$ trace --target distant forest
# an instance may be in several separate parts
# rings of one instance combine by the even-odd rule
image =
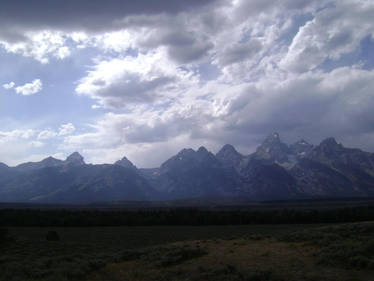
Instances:
[[[164,225],[231,225],[254,224],[298,224],[321,223],[332,223],[353,222],[374,220],[374,206],[355,207],[334,209],[300,210],[290,209],[266,210],[206,210],[179,208],[173,209],[145,210],[134,211],[118,210],[103,211],[99,210],[52,210],[6,209],[0,210],[0,226],[4,227],[19,226],[85,227],[96,226],[141,226]]]

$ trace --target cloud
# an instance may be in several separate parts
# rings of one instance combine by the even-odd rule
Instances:
[[[195,62],[207,57],[209,53],[214,47],[211,36],[204,31],[205,28],[197,21],[195,26],[195,20],[191,18],[191,15],[182,15],[177,18],[175,17],[164,17],[148,18],[139,24],[145,25],[142,29],[142,36],[137,38],[135,42],[140,48],[149,49],[154,49],[162,46],[166,48],[168,57],[179,64]]]
[[[59,59],[63,59],[69,56],[70,52],[69,48],[65,45],[68,38],[68,35],[60,31],[42,30],[40,31],[25,31],[22,35],[22,40],[12,41],[8,41],[5,39],[1,38],[1,32],[0,35],[0,44],[7,52],[21,55],[27,57],[31,57],[44,64],[49,63],[51,57]]]
[[[37,135],[37,131],[33,129],[17,129],[13,130],[5,131],[0,131],[0,143],[1,147],[0,154],[0,162],[4,162],[10,165],[14,165],[19,164],[23,162],[29,161],[36,150],[42,149],[42,143],[36,140]]]
[[[131,1],[109,0],[105,2],[105,6],[101,1],[95,0],[80,0],[82,1],[67,0],[63,3],[56,0],[49,1],[49,5],[37,2],[31,4],[26,0],[14,2],[9,0],[2,0],[2,8],[7,12],[2,14],[0,21],[1,26],[15,29],[26,28],[34,29],[38,28],[67,29],[100,30],[114,28],[116,27],[116,22],[128,16],[142,14],[152,15],[157,14],[177,14],[182,11],[198,10],[208,5],[215,5],[221,1],[207,0],[192,0],[188,1],[160,0],[156,2],[150,2],[146,0],[140,0],[135,2]]]
[[[74,72],[75,92],[82,103],[91,98],[89,106],[97,110],[89,113],[90,125],[84,130],[75,130],[79,120],[73,120],[69,123],[36,130],[34,142],[43,140],[46,147],[53,141],[61,151],[82,150],[93,161],[116,160],[119,154],[127,155],[138,164],[154,165],[181,148],[203,144],[214,151],[227,142],[234,144],[245,153],[251,151],[269,132],[278,131],[289,142],[302,136],[315,143],[332,134],[341,141],[370,150],[373,137],[373,70],[370,62],[374,25],[372,18],[374,5],[371,1],[348,0],[336,1],[283,1],[243,0],[169,1],[163,0],[153,3],[143,0],[134,2],[109,0],[105,5],[98,1],[77,1],[71,6],[55,1],[49,6],[38,4],[31,10],[28,2],[17,10],[11,2],[4,2],[10,13],[1,17],[0,44],[6,52],[35,59],[43,64],[52,63],[52,69],[59,60],[70,58],[69,62],[58,64],[64,67],[70,64],[85,68],[86,72]],[[364,40],[369,46],[368,54],[364,55]],[[28,94],[34,92],[32,83],[28,83]],[[17,89],[16,85],[8,83],[8,87]]]
[[[153,110],[152,112],[141,110],[126,114],[107,114],[99,121],[91,126],[91,132],[67,137],[64,140],[64,149],[82,149],[90,152],[97,159],[101,156],[106,159],[115,159],[119,150],[130,155],[134,162],[148,165],[144,159],[145,151],[158,154],[152,160],[152,165],[163,162],[169,153],[157,153],[158,149],[171,145],[175,153],[182,148],[204,143],[215,152],[226,142],[234,144],[244,153],[248,153],[256,147],[268,133],[275,131],[281,132],[282,138],[289,142],[295,141],[302,137],[316,144],[327,136],[335,136],[345,144],[354,146],[353,135],[357,139],[373,134],[371,125],[374,119],[371,109],[374,105],[374,99],[372,93],[374,89],[374,72],[354,67],[342,67],[329,72],[311,72],[298,76],[291,76],[281,82],[266,78],[256,82],[249,82],[236,87],[228,87],[214,83],[199,89],[205,94],[215,90],[214,94],[208,95],[185,96],[183,104],[173,103],[166,109]],[[364,149],[370,150],[374,148],[371,143],[360,143]],[[351,95],[354,90],[355,96]]]
[[[22,130],[18,129],[19,130],[5,131],[0,131],[0,142],[5,142],[14,140],[19,138],[22,139],[29,139],[35,135],[35,131],[31,129]]]
[[[67,124],[62,124],[57,131],[51,129],[47,129],[40,131],[37,138],[39,139],[37,140],[46,140],[51,139],[57,137],[66,136],[71,134],[76,130],[75,126],[71,123],[65,123]]]
[[[31,143],[30,141],[30,146],[37,148],[40,148],[44,146],[46,144],[40,141],[32,141]]]
[[[287,54],[280,62],[281,67],[296,72],[304,72],[315,68],[328,58],[334,60],[340,59],[342,55],[347,54],[357,49],[361,41],[368,36],[374,36],[373,27],[374,26],[371,15],[374,13],[374,3],[369,1],[365,2],[357,1],[345,1],[337,1],[332,5],[316,13],[315,17],[300,28],[289,47]]]
[[[58,134],[55,132],[51,130],[44,130],[40,132],[39,131],[38,138],[38,139],[43,140],[44,140],[56,137]]]
[[[12,89],[15,85],[15,83],[13,82],[8,82],[10,83],[3,84],[3,88],[7,90]]]
[[[68,123],[66,124],[62,124],[59,129],[58,135],[60,136],[64,136],[72,134],[75,130],[76,129],[74,125],[72,123]]]
[[[4,162],[10,165],[15,165],[29,161],[39,161],[51,155],[56,156],[60,158],[64,155],[68,155],[72,151],[64,151],[58,150],[57,145],[66,137],[75,131],[75,127],[70,123],[60,125],[57,131],[50,128],[39,129],[35,128],[31,129],[20,129],[0,131],[0,143],[1,147],[0,154],[0,162]]]
[[[262,49],[262,45],[261,41],[256,39],[253,39],[245,43],[238,43],[231,45],[227,46],[220,55],[218,62],[221,66],[226,66],[235,63],[239,62],[243,62],[243,60],[247,60],[254,56],[255,55]]]
[[[89,161],[95,163],[113,163],[125,156],[137,166],[140,167],[151,168],[158,167],[163,162],[174,155],[182,147],[189,147],[197,149],[202,145],[212,148],[212,143],[205,143],[201,141],[191,140],[187,135],[182,135],[173,138],[168,142],[160,142],[149,144],[145,143],[139,144],[126,144],[112,148],[84,148],[85,154],[89,155]],[[185,146],[187,142],[189,146]]]
[[[39,79],[34,79],[31,83],[27,83],[21,86],[18,86],[14,88],[15,92],[18,94],[20,94],[26,96],[35,94],[41,91],[43,87],[42,81]]]
[[[3,88],[7,90],[14,89],[14,90],[17,94],[26,95],[24,96],[36,94],[41,91],[43,87],[42,81],[39,79],[34,79],[32,82],[24,84],[25,85],[20,86],[16,86],[15,82],[11,82],[4,84],[3,83]]]
[[[342,67],[327,73],[322,72],[310,73],[299,76],[292,76],[281,83],[274,84],[266,78],[256,83],[252,83],[237,97],[231,101],[222,131],[231,132],[236,135],[238,140],[243,139],[249,133],[256,137],[265,136],[267,132],[278,131],[282,133],[285,139],[293,141],[301,137],[307,138],[315,143],[328,136],[335,136],[343,140],[348,140],[348,136],[358,136],[372,132],[370,124],[374,117],[369,111],[370,107],[374,105],[374,99],[370,92],[374,89],[374,84],[370,81],[374,76],[374,72],[350,67]],[[370,150],[374,148],[368,143],[363,148]]]
[[[63,59],[71,55],[71,47],[83,48],[89,46],[101,47],[106,51],[110,50],[118,52],[126,51],[136,41],[137,47],[150,49],[162,46],[167,47],[169,57],[180,63],[185,63],[199,60],[205,57],[214,45],[209,35],[204,32],[204,27],[198,18],[202,13],[206,17],[213,17],[215,9],[223,5],[224,1],[219,0],[189,1],[185,3],[181,1],[161,0],[156,5],[143,0],[136,4],[125,1],[111,0],[106,2],[105,6],[98,2],[79,1],[79,3],[72,3],[75,9],[65,6],[58,8],[60,4],[56,1],[47,6],[43,5],[38,8],[34,7],[26,13],[22,13],[22,9],[30,9],[27,2],[21,7],[14,8],[14,4],[10,2],[2,3],[3,9],[10,11],[0,17],[0,24],[3,28],[0,32],[0,43],[6,51],[35,59],[44,64],[49,63],[51,58]],[[212,20],[203,25],[212,25]]]
[[[197,148],[203,144],[209,145],[211,148],[213,144],[200,139],[194,139],[190,137],[190,121],[188,120],[181,122],[182,116],[169,116],[169,119],[161,119],[155,120],[156,116],[151,114],[143,113],[141,116],[137,115],[128,116],[124,114],[115,114],[111,113],[106,115],[96,123],[91,125],[91,132],[73,135],[65,137],[63,142],[59,148],[65,151],[82,151],[89,156],[88,160],[97,163],[111,163],[125,156],[141,167],[155,167],[184,147],[192,147]],[[168,118],[164,115],[163,118]]]
[[[76,89],[77,94],[89,96],[98,101],[101,106],[108,108],[124,108],[132,104],[143,103],[147,104],[152,103],[164,103],[176,97],[177,93],[187,85],[197,80],[192,73],[179,68],[174,64],[166,60],[165,50],[159,49],[147,54],[140,54],[136,57],[128,56],[124,58],[118,58],[100,61],[88,72],[87,76],[80,80]]]
[[[69,48],[66,46],[62,46],[64,47],[59,47],[57,50],[56,54],[55,55],[57,58],[62,60],[63,59],[70,56],[71,53],[70,52]]]

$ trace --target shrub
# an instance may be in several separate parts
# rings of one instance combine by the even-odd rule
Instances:
[[[144,252],[139,251],[129,250],[125,250],[121,252],[119,257],[120,261],[129,261],[137,259],[141,257],[143,253]]]
[[[55,231],[48,231],[47,235],[46,236],[46,240],[49,241],[59,241],[60,239],[60,238],[57,232]]]
[[[8,239],[8,230],[5,228],[0,228],[0,243],[1,243]]]
[[[247,275],[246,280],[251,281],[267,281],[276,280],[271,271],[267,271],[259,270],[260,271],[255,271]]]
[[[208,253],[200,248],[194,249],[192,248],[175,247],[167,249],[165,253],[164,251],[156,253],[156,256],[152,255],[151,256],[153,257],[147,257],[152,259],[156,258],[158,260],[157,264],[162,267],[165,267],[179,264],[191,259],[199,258],[200,257],[207,254]]]
[[[350,265],[357,268],[366,268],[368,265],[370,261],[368,258],[360,255],[358,255],[350,258],[349,261]]]

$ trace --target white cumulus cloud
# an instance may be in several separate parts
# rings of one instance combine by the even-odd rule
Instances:
[[[21,36],[22,40],[18,40],[14,42],[5,40],[0,37],[0,44],[7,52],[16,54],[21,55],[25,57],[30,57],[38,61],[43,64],[46,64],[50,62],[50,58],[54,57],[58,59],[63,59],[69,56],[70,52],[69,48],[65,45],[67,40],[68,36],[62,32],[59,32],[47,30],[42,30],[44,31],[27,32]]]
[[[26,95],[24,96],[36,94],[41,91],[43,86],[42,81],[39,79],[34,79],[32,82],[24,84],[25,85],[15,87],[15,90],[17,94]]]
[[[10,83],[3,84],[3,88],[7,90],[12,89],[15,85],[15,83],[13,82],[8,82]]]
[[[54,131],[48,129],[46,130],[41,131],[38,135],[38,139],[43,140],[52,138],[57,136],[57,133]]]
[[[285,69],[296,72],[305,72],[313,69],[319,66],[325,59],[338,60],[344,55],[352,52],[359,47],[361,41],[366,37],[373,37],[374,33],[373,31],[374,25],[373,20],[374,6],[374,2],[370,1],[346,0],[342,0],[318,12],[313,19],[305,23],[299,30],[288,49],[286,56],[280,62],[280,66]]]
[[[98,61],[92,70],[88,71],[87,76],[81,79],[76,88],[76,92],[82,95],[86,95],[98,101],[101,106],[108,108],[124,108],[132,104],[140,104],[163,103],[178,95],[182,89],[197,82],[197,77],[191,72],[182,69],[172,62],[167,59],[166,49],[160,48],[155,51],[144,54],[139,54],[136,58],[129,56],[107,60]]]
[[[75,130],[76,129],[74,125],[71,123],[67,123],[61,125],[58,130],[54,130],[50,129],[41,130],[38,135],[38,140],[45,140],[54,138],[60,136],[66,136],[72,134]]]
[[[64,124],[60,126],[58,135],[61,136],[69,135],[73,133],[75,130],[75,126],[71,123],[66,123],[68,124]]]
[[[35,140],[45,142],[44,150],[52,143],[65,153],[75,150],[83,152],[95,162],[118,159],[119,153],[128,156],[140,166],[157,165],[179,149],[202,144],[214,149],[225,143],[231,143],[243,151],[254,148],[269,132],[279,131],[286,141],[302,137],[315,143],[332,134],[345,144],[369,150],[374,149],[374,113],[374,68],[372,52],[374,41],[374,2],[369,0],[233,0],[225,1],[217,0],[163,1],[154,5],[145,0],[132,2],[110,0],[101,5],[94,5],[97,15],[87,10],[82,0],[76,13],[61,13],[56,8],[52,17],[39,16],[47,13],[41,3],[39,9],[34,9],[32,17],[15,9],[7,9],[7,14],[0,18],[0,47],[6,52],[34,59],[44,64],[45,73],[50,70],[57,71],[47,78],[57,77],[75,87],[75,93],[91,99],[88,105],[97,110],[86,119],[84,107],[79,113],[79,119],[90,123],[87,129],[75,130],[75,125],[81,128],[78,119],[52,124],[52,128],[36,129]],[[22,86],[16,85],[18,81],[8,77],[3,87],[24,95],[40,92],[43,85],[39,79]],[[3,151],[13,147],[13,139],[17,136],[23,146],[19,131],[0,132],[0,142],[12,139]],[[63,106],[53,113],[66,114]],[[70,56],[71,60],[65,63],[58,61]],[[61,92],[72,90],[62,86]],[[2,65],[2,75],[8,67]],[[82,103],[88,99],[78,97]],[[172,5],[182,5],[177,9]],[[102,14],[104,5],[106,13]]]

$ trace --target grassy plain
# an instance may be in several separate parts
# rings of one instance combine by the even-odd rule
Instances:
[[[317,225],[248,225],[226,226],[155,226],[133,227],[70,227],[62,228],[12,227],[8,228],[10,238],[0,244],[0,281],[32,280],[36,281],[59,280],[93,280],[97,281],[118,280],[243,280],[251,281],[274,280],[332,280],[346,281],[373,280],[374,272],[374,221],[360,223]],[[46,234],[51,230],[57,231],[61,241],[46,241]]]

